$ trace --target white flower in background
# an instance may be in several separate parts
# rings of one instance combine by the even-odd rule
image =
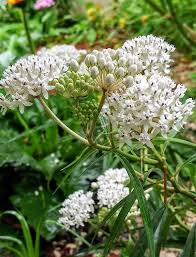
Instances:
[[[59,223],[65,226],[66,230],[73,226],[79,227],[80,226],[84,226],[84,222],[87,222],[90,217],[94,212],[94,205],[93,194],[94,193],[90,192],[85,193],[81,190],[72,194],[63,202],[62,207],[58,212],[62,215],[59,219]]]
[[[154,35],[150,35],[146,36],[142,36],[135,38],[131,40],[127,40],[122,47],[122,49],[126,55],[127,53],[132,55],[133,57],[137,57],[142,63],[142,70],[147,74],[155,72],[158,72],[164,74],[168,74],[170,70],[171,56],[170,58],[171,53],[175,50],[175,47],[171,45],[166,42],[162,38],[153,36]]]
[[[72,58],[73,59],[79,60],[80,58],[81,57],[86,55],[86,50],[79,50],[73,45],[69,45],[63,44],[65,45],[56,45],[51,48],[46,48],[44,47],[40,49],[37,53],[39,55],[50,55],[55,56],[61,59],[65,64],[69,62]]]
[[[129,180],[129,177],[127,173],[126,169],[122,168],[121,169],[115,168],[111,168],[107,170],[104,173],[104,175],[100,175],[97,179],[98,185],[102,185],[100,184],[110,182],[115,183],[120,183],[122,184]]]
[[[48,92],[52,90],[55,87],[50,86],[50,82],[55,78],[59,77],[62,73],[64,68],[63,62],[57,57],[44,55],[42,56],[30,55],[32,56],[25,57],[18,60],[15,64],[10,66],[4,71],[3,78],[0,82],[0,88],[4,88],[5,94],[0,96],[0,105],[4,111],[7,109],[13,109],[19,107],[20,112],[24,112],[24,107],[32,105],[32,101],[34,97],[42,96],[47,99],[48,97]]]
[[[106,206],[104,207],[111,208],[114,206],[129,194],[129,188],[124,185],[129,179],[127,172],[124,168],[120,169],[110,169],[106,171],[105,172],[105,173],[97,178],[97,182],[94,182],[92,185],[93,188],[97,188],[97,193],[98,205],[101,207]]]
[[[99,187],[97,193],[97,197],[99,201],[98,204],[101,207],[106,206],[107,208],[111,208],[113,207],[124,198],[129,194],[129,188],[119,183],[107,182],[109,183],[101,184]]]
[[[120,139],[125,142],[130,142],[130,140],[135,139],[139,140],[143,144],[145,144],[151,147],[151,139],[160,134],[165,137],[172,131],[178,131],[186,122],[187,117],[191,114],[194,106],[194,101],[189,98],[183,103],[179,100],[184,96],[186,89],[183,85],[176,85],[170,77],[162,76],[157,73],[151,76],[141,75],[137,75],[127,83],[127,88],[118,92],[113,93],[107,97],[103,112],[110,120]]]

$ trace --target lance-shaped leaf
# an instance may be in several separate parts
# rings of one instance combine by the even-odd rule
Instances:
[[[124,167],[125,167],[127,171],[134,188],[140,209],[146,233],[151,254],[152,257],[155,257],[155,248],[153,235],[153,231],[152,224],[149,211],[147,206],[147,202],[145,198],[144,191],[140,181],[137,176],[132,166],[126,158],[120,154],[118,154]]]
[[[103,257],[107,256],[108,251],[110,250],[115,239],[116,239],[120,232],[122,228],[126,217],[134,203],[136,199],[136,197],[134,191],[132,193],[127,196],[122,208],[118,216],[115,221],[114,225],[110,234],[110,236],[107,241],[105,246],[104,251]]]
[[[194,224],[190,232],[189,233],[188,238],[187,238],[185,246],[182,252],[179,257],[195,257],[196,251],[196,224]]]

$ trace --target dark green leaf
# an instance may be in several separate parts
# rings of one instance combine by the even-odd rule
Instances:
[[[114,225],[110,234],[110,236],[107,241],[105,245],[103,256],[104,257],[106,257],[109,250],[110,250],[115,239],[119,235],[120,231],[122,228],[126,217],[130,210],[136,199],[135,193],[133,192],[132,191],[128,197],[127,197],[119,214],[115,221]]]
[[[185,246],[182,252],[179,257],[195,257],[196,251],[196,224],[194,224],[190,232],[189,233]]]
[[[154,235],[155,245],[155,249],[156,257],[159,257],[161,248],[165,242],[167,237],[170,225],[173,218],[173,216],[171,210],[168,208],[166,208],[161,219],[159,224],[156,230]]]
[[[146,234],[144,229],[141,233],[139,238],[135,245],[135,246],[132,251],[131,251],[129,256],[132,257],[139,257],[144,256],[145,250],[146,252],[147,244],[147,239]],[[162,207],[156,211],[152,219],[153,223],[153,230],[155,230],[159,224],[160,221],[164,213],[165,208],[164,206]]]
[[[149,247],[151,252],[151,256],[155,257],[155,247],[154,243],[153,234],[152,224],[149,211],[147,205],[147,201],[146,201],[143,188],[134,170],[131,165],[126,158],[119,154],[119,156],[123,165],[126,169],[130,178],[130,180],[132,183],[135,190],[136,195],[140,209],[144,225],[147,236]]]

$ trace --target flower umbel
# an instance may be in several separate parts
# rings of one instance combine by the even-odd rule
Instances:
[[[187,99],[184,104],[180,100],[184,95],[186,88],[181,85],[176,85],[170,77],[162,76],[157,73],[151,76],[141,75],[136,75],[128,85],[125,90],[114,93],[110,96],[107,97],[106,103],[103,109],[103,113],[108,116],[120,139],[125,142],[135,139],[139,140],[142,144],[146,144],[150,147],[152,146],[151,139],[160,134],[165,137],[172,131],[178,131],[185,123],[187,118],[192,112],[194,105],[194,101],[191,99]]]
[[[93,193],[91,192],[84,193],[82,190],[76,192],[71,195],[63,202],[62,207],[58,212],[62,215],[59,219],[59,223],[65,226],[66,230],[73,226],[79,227],[80,226],[84,226],[84,222],[87,222],[90,217],[94,212],[94,200],[92,199]]]
[[[3,75],[4,78],[0,81],[0,86],[5,90],[5,95],[1,97],[0,106],[2,106],[4,111],[7,109],[14,109],[19,107],[20,112],[24,112],[24,107],[32,105],[32,101],[35,97],[42,96],[45,98],[48,98],[48,92],[54,88],[50,83],[54,78],[59,77],[63,70],[63,62],[59,58],[45,55],[41,56],[32,55],[19,60],[13,65],[6,69]]]
[[[125,55],[128,53],[138,58],[142,63],[142,65],[141,70],[145,72],[145,74],[149,74],[156,72],[158,72],[164,75],[164,74],[168,74],[170,70],[171,57],[171,53],[175,50],[174,46],[171,45],[166,42],[162,38],[153,36],[154,35],[149,35],[147,36],[143,36],[135,38],[131,40],[126,41],[122,47],[122,49]]]

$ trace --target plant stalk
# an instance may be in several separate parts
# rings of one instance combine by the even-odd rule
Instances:
[[[93,139],[92,140],[93,133],[95,129],[98,118],[104,104],[106,96],[106,93],[103,89],[103,93],[98,107],[97,113],[93,121],[90,129],[87,136],[88,138],[88,140],[90,144],[94,144]]]
[[[22,20],[24,27],[28,43],[29,43],[29,46],[32,54],[35,54],[35,49],[34,44],[32,40],[28,24],[28,20],[26,16],[26,13],[25,8],[21,8]]]

